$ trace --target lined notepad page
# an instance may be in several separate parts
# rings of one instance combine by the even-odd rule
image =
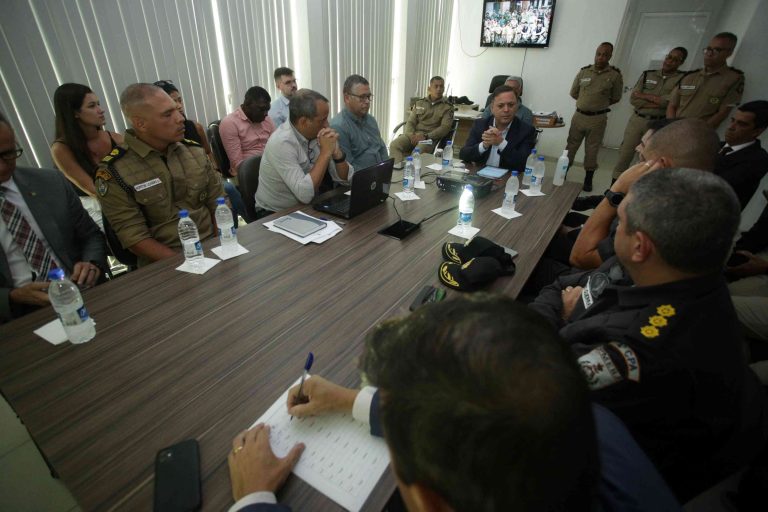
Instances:
[[[353,512],[359,511],[371,493],[390,461],[388,450],[384,439],[371,436],[369,426],[355,420],[350,413],[301,418],[295,417],[290,421],[286,406],[288,390],[253,424],[264,423],[271,426],[270,443],[276,455],[283,458],[297,442],[303,442],[306,447],[293,472],[316,489],[343,507]]]

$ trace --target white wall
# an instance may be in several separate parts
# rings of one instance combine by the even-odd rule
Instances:
[[[471,0],[455,0],[447,79],[453,95],[465,95],[483,107],[491,78],[497,74],[520,75],[525,81],[523,103],[535,110],[544,111],[556,110],[569,123],[576,104],[568,94],[573,78],[581,67],[593,63],[595,50],[601,41],[615,42],[628,0],[569,0],[557,2],[553,22],[554,28],[548,49],[525,49],[483,48],[479,46],[483,2]],[[557,158],[564,150],[568,126],[564,128],[546,129],[539,139],[539,151],[547,156]]]

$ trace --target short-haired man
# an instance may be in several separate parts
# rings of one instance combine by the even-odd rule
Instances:
[[[330,121],[330,126],[339,134],[339,145],[347,157],[347,161],[357,169],[364,169],[389,158],[386,145],[382,139],[377,122],[374,117],[369,114],[370,107],[373,96],[368,80],[361,76],[353,74],[346,79],[343,86],[344,103],[346,107]]]
[[[647,70],[642,73],[632,91],[630,98],[630,102],[634,110],[627,123],[617,162],[613,171],[614,181],[627,168],[635,155],[635,150],[651,121],[662,119],[666,117],[666,108],[671,94],[685,74],[677,69],[685,62],[688,52],[684,47],[676,47],[669,51],[664,60],[660,70]]]
[[[329,102],[323,95],[308,89],[301,89],[290,99],[290,121],[281,125],[268,140],[262,159],[259,176],[259,183],[255,197],[259,217],[303,203],[309,204],[317,192],[333,186],[333,182],[347,184],[352,177],[355,168],[347,162],[345,152],[338,146],[338,134],[328,126]]]
[[[178,234],[178,211],[188,209],[190,218],[197,224],[201,240],[214,236],[216,199],[224,194],[219,175],[214,171],[203,148],[195,142],[184,138],[184,118],[173,99],[159,87],[151,84],[137,83],[128,86],[120,96],[121,108],[131,127],[126,131],[124,144],[117,148],[100,163],[95,182],[101,205],[122,246],[137,255],[139,266],[175,255],[182,246]]]
[[[272,103],[268,114],[274,123],[277,128],[289,119],[289,102],[297,90],[297,82],[292,69],[285,67],[279,67],[274,72],[274,78],[276,87],[281,93]]]
[[[739,223],[740,211],[734,192],[722,179],[706,171],[674,168],[657,170],[638,179],[618,208],[619,225],[614,243],[616,255],[596,270],[563,276],[542,291],[530,306],[548,319],[572,345],[596,401],[610,408],[623,420],[683,503],[744,465],[760,451],[768,435],[765,395],[744,357],[742,336],[722,271]]]
[[[762,148],[758,138],[768,126],[768,101],[759,100],[746,103],[738,107],[732,116],[730,123],[725,132],[725,141],[719,150],[715,165],[714,172],[723,178],[733,187],[743,210],[747,205],[757,189],[763,177],[768,170],[768,152]]]
[[[267,141],[276,128],[274,122],[266,115],[270,108],[271,99],[269,93],[261,87],[255,86],[247,90],[242,104],[239,108],[221,120],[219,128],[220,137],[230,163],[230,173],[235,177],[241,163],[250,157],[262,155]]]
[[[622,173],[605,193],[603,198],[582,228],[571,250],[570,261],[572,266],[582,269],[595,269],[614,254],[613,250],[614,244],[612,235],[616,227],[617,208],[633,183],[641,176],[653,170],[670,167],[683,167],[707,171],[713,171],[718,142],[717,133],[703,121],[696,119],[685,119],[676,121],[657,131],[639,148],[643,161]]]
[[[62,268],[72,281],[83,287],[92,287],[107,269],[105,240],[98,227],[85,210],[70,184],[56,170],[18,167],[16,161],[24,151],[17,145],[14,132],[6,118],[0,112],[0,323],[22,316],[38,307],[51,304],[47,293],[49,271],[54,268]]]
[[[432,145],[420,144],[424,152],[433,152],[437,143],[450,132],[453,124],[453,106],[446,101],[443,96],[445,89],[445,82],[442,77],[434,76],[429,81],[428,95],[414,104],[404,128],[403,134],[394,139],[390,145],[390,156],[398,163],[402,161],[406,155],[410,154],[415,147],[425,140],[432,140]]]
[[[515,116],[522,121],[530,125],[533,125],[533,115],[531,110],[522,103],[523,87],[523,81],[522,77],[516,76],[509,76],[503,84],[512,88],[517,96],[518,104],[518,108]],[[483,117],[487,119],[493,117],[492,108],[493,92],[488,95],[483,112]]]
[[[737,36],[728,32],[716,34],[704,50],[704,67],[687,73],[673,93],[668,104],[666,115],[670,118],[700,118],[716,130],[734,107],[740,103],[744,87],[744,72],[727,66],[726,61],[731,55],[737,43]]]
[[[623,81],[619,68],[609,65],[613,50],[613,44],[604,41],[597,47],[593,65],[584,66],[576,75],[570,91],[571,97],[576,100],[576,111],[572,119],[567,139],[566,151],[568,151],[569,165],[572,165],[577,151],[585,138],[584,168],[586,173],[583,187],[583,191],[591,191],[593,175],[598,167],[597,158],[607,123],[607,114],[610,110],[609,106],[621,100]]]
[[[361,390],[343,388],[316,375],[305,382],[303,392],[310,401],[296,405],[297,386],[289,391],[288,413],[299,417],[339,411],[350,413],[359,421],[369,423],[372,434],[385,437],[402,497],[409,510],[504,510],[527,511],[551,510],[594,511],[599,500],[602,510],[673,510],[676,506],[671,493],[623,426],[609,411],[589,404],[585,383],[571,352],[542,318],[509,298],[478,294],[421,308],[407,318],[383,322],[367,337],[362,369],[370,385]],[[274,504],[274,493],[300,456],[304,445],[298,444],[284,459],[277,459],[269,447],[269,426],[259,425],[235,437],[229,462],[235,505],[230,511],[285,510],[281,505],[253,504],[267,498]]]
[[[520,171],[524,169],[526,159],[536,142],[536,131],[531,125],[522,121],[515,116],[518,108],[516,91],[511,87],[502,84],[494,90],[492,102],[492,118],[479,118],[474,122],[467,141],[460,151],[460,158],[466,161],[475,162],[484,165]]]

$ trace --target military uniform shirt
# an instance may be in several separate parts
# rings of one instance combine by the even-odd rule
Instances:
[[[570,95],[577,100],[576,107],[581,110],[589,112],[594,112],[606,109],[612,104],[617,102],[621,99],[623,83],[621,72],[613,66],[608,66],[602,70],[597,70],[593,64],[582,68],[576,76],[571,88]]]
[[[201,241],[214,235],[212,215],[216,207],[216,199],[224,194],[220,178],[213,170],[203,148],[193,141],[171,143],[163,155],[136,137],[132,129],[125,133],[125,143],[116,149],[101,162],[97,171],[95,183],[103,211],[124,248],[128,248],[145,239],[152,238],[171,248],[181,248],[177,230],[179,209],[187,209],[198,228]],[[140,265],[148,262],[139,260]]]
[[[446,102],[444,97],[437,101],[433,102],[427,97],[420,99],[415,103],[404,128],[404,135],[410,135],[416,132],[421,132],[425,134],[427,138],[436,142],[443,137],[448,134],[452,127],[453,121],[453,106]]]
[[[661,97],[661,103],[658,105],[640,98],[636,98],[630,97],[630,102],[637,112],[643,115],[665,117],[666,109],[668,103],[671,95],[681,79],[685,76],[685,72],[677,71],[669,75],[663,75],[661,70],[647,70],[642,74],[633,88],[633,92],[655,95]]]
[[[698,118],[706,120],[715,114],[724,106],[733,107],[740,103],[744,87],[744,75],[741,71],[724,66],[717,71],[707,74],[704,69],[696,70],[687,74],[680,80],[679,85],[673,93],[670,102],[678,107],[676,117],[683,118]]]

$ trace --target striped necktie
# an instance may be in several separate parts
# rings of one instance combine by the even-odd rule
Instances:
[[[0,186],[0,213],[17,246],[22,249],[26,259],[36,274],[36,281],[46,281],[48,272],[56,266],[50,253],[31,227],[18,208],[5,198],[5,188]]]

